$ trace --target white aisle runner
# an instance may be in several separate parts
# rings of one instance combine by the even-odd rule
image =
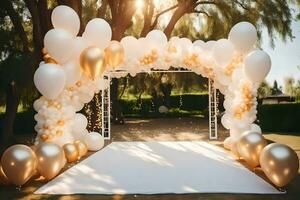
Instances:
[[[247,169],[239,163],[230,155],[221,148],[204,142],[114,142],[63,173],[37,190],[35,194],[143,194],[172,193],[242,193],[275,194],[280,192],[268,183]]]

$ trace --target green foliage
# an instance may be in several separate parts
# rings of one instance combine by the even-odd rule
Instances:
[[[262,105],[258,107],[258,119],[263,131],[288,132],[299,132],[300,130],[300,125],[299,121],[300,117],[300,104],[298,103],[292,103],[288,104],[276,104]]]
[[[265,81],[263,81],[260,85],[257,92],[258,96],[258,98],[263,98],[271,94],[271,88],[267,82]]]
[[[170,99],[170,109],[174,111],[183,110],[187,112],[187,113],[191,112],[192,115],[194,111],[200,111],[204,113],[207,113],[208,107],[208,96],[207,94],[197,95],[192,95],[186,94],[188,95],[172,95]],[[124,116],[133,115],[138,115],[142,117],[145,117],[151,115],[151,113],[158,113],[158,110],[154,107],[153,100],[149,98],[145,99],[141,99],[140,103],[137,99],[121,99],[120,102]],[[162,100],[159,106],[163,105]]]

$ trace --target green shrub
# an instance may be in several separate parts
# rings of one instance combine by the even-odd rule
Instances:
[[[300,104],[298,103],[291,103],[287,104],[280,104],[260,105],[258,108],[258,117],[259,123],[263,130],[264,131],[274,131],[278,132],[282,131],[291,132],[299,132],[300,130]]]

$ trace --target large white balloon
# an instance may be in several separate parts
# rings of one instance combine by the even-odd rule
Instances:
[[[167,44],[168,41],[166,36],[163,31],[157,30],[153,30],[149,32],[146,37],[148,39],[154,43],[159,46],[163,46]]]
[[[88,150],[93,151],[97,151],[101,149],[102,147],[103,149],[104,143],[104,137],[100,134],[97,132],[91,132],[85,136],[84,141],[87,145],[88,146]]]
[[[75,131],[85,130],[87,126],[88,122],[87,118],[82,114],[80,113],[76,113],[73,123],[73,125],[72,129]]]
[[[247,55],[244,62],[244,72],[248,79],[255,83],[261,83],[267,75],[269,72],[271,68],[271,60],[268,54],[261,50],[256,50]]]
[[[237,51],[241,53],[245,53],[252,49],[254,47],[253,46],[257,40],[257,32],[255,26],[248,22],[240,22],[233,26],[231,30],[230,31],[228,38],[233,44],[236,50]]]
[[[136,51],[138,48],[138,41],[135,37],[131,36],[127,36],[121,39],[123,40],[120,41],[124,48],[125,58],[126,62],[127,61],[130,59],[134,58],[136,55]]]
[[[44,45],[49,54],[57,61],[60,63],[64,63],[65,62],[72,56],[73,52],[73,44],[74,38],[68,31],[61,29],[50,29],[46,34],[44,38]]]
[[[81,75],[80,67],[76,61],[72,60],[71,60],[67,62],[63,65],[63,70],[65,71],[66,81],[66,86],[72,86],[80,79]]]
[[[59,5],[61,6],[58,6],[52,11],[51,20],[54,27],[55,28],[63,29],[67,31],[72,35],[75,36],[78,34],[80,27],[80,20],[77,14],[73,9],[69,7],[64,5]]]
[[[213,50],[213,54],[214,58],[218,65],[219,65],[222,67],[224,67],[228,65],[233,57],[234,53],[234,47],[230,41],[226,39],[219,39],[214,46]]]
[[[90,43],[91,45],[95,45],[100,48],[103,49],[108,46],[110,41],[111,41],[112,35],[112,31],[110,25],[104,20],[100,18],[97,18],[90,20],[86,26],[85,30],[82,36],[83,37],[87,39]]]
[[[56,64],[52,64],[48,63],[50,64],[45,64],[40,66],[36,71],[34,75],[34,83],[36,87],[42,95],[49,99],[54,99],[63,91],[65,84],[65,73],[61,66],[60,66]]]

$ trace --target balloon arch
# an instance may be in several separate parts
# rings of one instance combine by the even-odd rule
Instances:
[[[257,34],[255,27],[247,22],[240,22],[232,28],[227,39],[206,42],[199,40],[192,42],[187,38],[172,37],[169,41],[161,30],[154,30],[148,33],[146,37],[137,39],[132,36],[125,37],[120,41],[111,41],[112,33],[110,26],[104,19],[96,18],[89,21],[82,36],[76,36],[79,29],[78,15],[71,9],[65,6],[58,6],[53,12],[51,17],[54,28],[47,32],[44,39],[44,60],[36,71],[34,77],[34,82],[38,90],[43,96],[34,102],[34,107],[37,112],[34,119],[38,122],[34,129],[37,131],[36,144],[46,141],[51,141],[61,146],[76,140],[80,140],[90,135],[86,129],[87,123],[86,117],[78,112],[83,108],[84,104],[92,100],[96,93],[107,90],[110,84],[106,76],[119,78],[128,74],[135,76],[138,72],[166,71],[170,68],[192,71],[213,81],[213,87],[219,90],[225,97],[224,105],[225,113],[221,119],[223,126],[231,132],[228,140],[237,141],[242,133],[251,129],[252,123],[256,120],[257,94],[257,89],[271,68],[271,58],[263,51],[256,48]],[[107,123],[111,124],[108,118]]]
[[[270,57],[256,46],[257,34],[255,27],[247,22],[241,22],[232,27],[227,39],[204,42],[200,40],[192,42],[187,38],[172,37],[169,41],[161,30],[154,30],[148,33],[146,37],[137,39],[131,36],[124,37],[120,42],[111,41],[112,33],[110,26],[105,20],[98,18],[89,21],[82,36],[77,36],[80,25],[80,20],[75,11],[66,6],[58,6],[53,10],[51,18],[54,28],[47,32],[44,39],[44,60],[39,66],[34,75],[34,82],[36,87],[42,95],[33,105],[37,113],[34,117],[37,122],[35,129],[37,133],[34,146],[30,148],[25,145],[13,145],[6,150],[1,159],[2,170],[0,170],[0,177],[5,177],[14,184],[19,186],[28,181],[37,170],[44,177],[49,180],[58,174],[67,161],[74,162],[86,154],[88,150],[96,151],[104,147],[104,137],[100,133],[87,131],[87,118],[79,112],[85,104],[91,101],[96,93],[102,91],[102,113],[109,113],[110,108],[109,91],[110,82],[109,78],[114,77],[119,78],[128,74],[133,76],[141,72],[166,71],[170,69],[192,71],[209,79],[211,107],[210,128],[216,128],[216,88],[225,96],[224,103],[225,113],[221,119],[221,124],[230,131],[230,136],[224,140],[224,147],[241,157],[253,168],[260,165],[267,176],[276,186],[281,187],[285,185],[297,174],[299,166],[297,154],[288,146],[276,143],[268,145],[261,133],[260,127],[252,122],[256,120],[257,108],[257,89],[268,73],[271,66]],[[103,128],[102,134],[106,132],[104,124],[106,119],[106,126],[110,126],[110,116],[103,114],[102,124]]]

